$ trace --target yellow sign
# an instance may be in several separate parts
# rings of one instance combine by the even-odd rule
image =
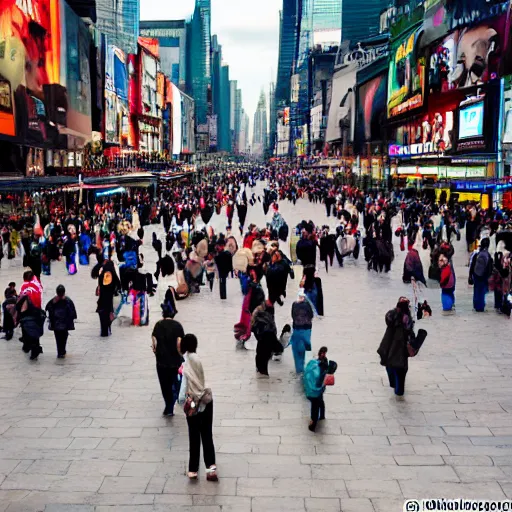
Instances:
[[[398,62],[402,60],[412,53],[414,48],[415,34],[414,32],[406,41],[397,48],[395,59],[395,62]]]

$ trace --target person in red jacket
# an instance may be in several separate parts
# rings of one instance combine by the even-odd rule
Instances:
[[[454,270],[451,261],[443,253],[439,257],[439,267],[441,271],[440,281],[441,291],[441,298],[443,310],[443,315],[454,314],[455,298],[455,290],[456,280]]]

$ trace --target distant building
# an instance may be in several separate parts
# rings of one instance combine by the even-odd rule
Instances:
[[[231,134],[230,130],[231,118],[231,106],[230,91],[231,87],[229,77],[229,66],[222,62],[222,46],[218,43],[218,39],[215,34],[212,38],[211,49],[212,47],[211,58],[212,98],[213,116],[215,116],[217,140],[215,146],[210,140],[210,149],[213,150],[231,152]]]
[[[211,0],[196,0],[195,9],[191,21],[187,23],[187,51],[186,92],[195,100],[196,116],[196,123],[203,128],[201,134],[204,134],[204,127],[208,121],[208,117],[211,111],[211,65],[210,61],[211,47]],[[198,148],[204,148],[203,140]]]
[[[186,33],[186,24],[185,20],[172,20],[168,21],[140,21],[140,35],[144,37],[156,38],[159,42],[159,51],[161,70],[169,79],[183,91],[186,87],[186,46],[187,42]]]
[[[348,41],[352,47],[358,43],[380,33],[380,26],[381,12],[389,6],[390,0],[355,0],[343,0],[342,17],[342,41]]]
[[[262,89],[256,111],[254,115],[253,135],[252,152],[255,156],[261,157],[265,154],[267,143],[267,107],[265,94]]]
[[[137,44],[139,33],[140,5],[140,0],[96,0],[96,29],[101,33],[106,35],[109,43],[118,47],[127,53],[137,54]]]

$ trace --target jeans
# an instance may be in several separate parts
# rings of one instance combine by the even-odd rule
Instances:
[[[309,398],[311,405],[311,421],[313,422],[313,426],[316,427],[317,421],[320,420],[325,419],[325,404],[323,398],[323,393],[320,397],[314,398]]]
[[[396,396],[403,396],[405,388],[405,382],[407,371],[408,370],[403,368],[399,368],[385,367],[388,375],[390,387],[394,388]]]
[[[157,363],[156,368],[162,394],[165,404],[165,408],[168,413],[173,413],[175,403],[179,395],[179,391],[178,368],[173,368],[162,366]]]
[[[57,347],[57,352],[58,356],[62,356],[66,354],[66,346],[69,333],[67,330],[55,330],[54,333],[55,338]]]
[[[215,451],[212,432],[213,418],[213,402],[209,402],[204,411],[199,413],[194,416],[187,416],[187,420],[189,436],[189,472],[198,472],[199,468],[201,441],[203,446],[203,456],[206,468],[208,468],[215,464]]]
[[[454,291],[455,293],[455,288],[445,288],[447,289],[442,289],[441,294],[441,299],[443,310],[444,311],[451,311],[453,308],[455,304],[455,298]]]
[[[291,339],[292,351],[294,359],[296,373],[304,373],[305,354],[306,350],[311,350],[311,329],[305,330],[298,329],[294,329],[292,333]]]
[[[473,277],[474,284],[473,295],[473,305],[474,309],[478,312],[482,312],[485,310],[486,302],[486,295],[488,291],[488,282],[487,278],[482,278],[475,275]]]

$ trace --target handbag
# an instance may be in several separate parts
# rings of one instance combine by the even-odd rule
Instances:
[[[335,383],[335,379],[334,374],[327,374],[324,379],[324,386],[333,386]]]

